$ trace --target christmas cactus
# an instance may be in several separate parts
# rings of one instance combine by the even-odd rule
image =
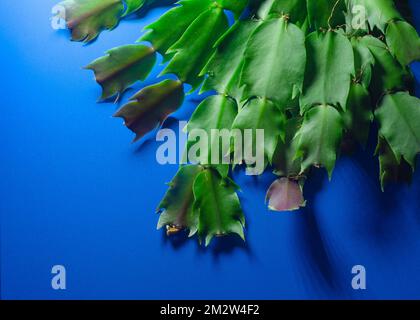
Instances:
[[[305,205],[303,187],[313,168],[325,168],[331,179],[336,161],[346,142],[351,141],[365,145],[372,127],[378,128],[376,153],[380,166],[379,178],[382,189],[388,181],[409,179],[413,172],[420,147],[420,100],[413,95],[413,77],[409,65],[420,58],[420,38],[410,22],[405,1],[382,0],[181,0],[165,13],[147,27],[137,42],[109,50],[106,55],[90,63],[86,68],[93,71],[102,91],[101,101],[112,98],[117,100],[134,82],[146,80],[160,54],[166,66],[161,75],[172,75],[138,92],[114,114],[124,119],[126,126],[135,133],[135,141],[158,127],[182,105],[185,95],[196,90],[213,93],[198,105],[185,129],[189,134],[186,150],[187,154],[195,142],[191,135],[194,130],[201,130],[209,134],[209,150],[194,163],[183,164],[169,185],[169,189],[158,207],[159,227],[165,227],[168,235],[186,230],[207,245],[214,236],[236,234],[244,238],[245,219],[237,193],[238,188],[231,176],[232,169],[240,165],[252,170],[255,165],[246,153],[233,155],[236,144],[231,140],[224,144],[214,134],[216,129],[239,133],[250,131],[253,138],[250,142],[241,141],[243,149],[256,150],[257,130],[263,130],[263,170],[272,170],[278,177],[266,193],[270,210],[281,211],[295,210]],[[89,42],[95,39],[102,30],[115,28],[121,19],[131,14],[163,2],[156,0],[67,0],[60,4],[65,10],[65,19],[73,40]],[[229,162],[213,161],[229,158]]]

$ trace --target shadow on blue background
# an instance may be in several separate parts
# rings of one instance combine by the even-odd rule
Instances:
[[[121,125],[121,121],[110,118],[119,105],[95,103],[101,90],[93,80],[93,74],[80,69],[111,47],[134,42],[139,36],[142,28],[165,10],[155,8],[140,21],[131,19],[122,22],[115,31],[102,33],[97,42],[87,46],[69,42],[67,31],[56,32],[50,28],[50,10],[56,1],[23,1],[7,3],[7,9],[0,11],[1,103],[0,132],[1,150],[0,187],[1,235],[1,298],[54,299],[187,299],[216,298],[220,299],[333,298],[420,298],[420,176],[418,171],[411,186],[390,186],[384,194],[379,190],[377,160],[369,153],[358,151],[353,157],[343,156],[338,163],[331,183],[322,171],[317,171],[305,190],[310,206],[296,213],[269,213],[264,203],[265,192],[274,177],[269,173],[257,178],[244,176],[243,172],[235,172],[235,178],[243,191],[240,195],[247,219],[246,244],[235,238],[216,240],[209,249],[202,248],[194,240],[186,241],[182,236],[169,239],[155,229],[157,221],[155,209],[166,189],[166,184],[176,172],[177,166],[161,166],[156,162],[155,153],[158,143],[151,139],[140,145],[129,145],[133,135]],[[354,291],[351,287],[351,267],[359,263],[367,268],[367,291]],[[63,264],[67,270],[67,291],[51,290],[51,266]],[[199,98],[193,94],[176,117],[185,121],[194,109]],[[420,28],[420,9],[416,7],[416,25]],[[177,121],[171,120],[165,125],[177,129]],[[418,63],[414,69],[418,80],[420,75]],[[133,92],[149,82],[134,85]],[[159,67],[150,78],[153,83]]]

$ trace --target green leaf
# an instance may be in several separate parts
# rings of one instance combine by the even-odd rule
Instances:
[[[115,113],[114,117],[119,117],[125,119],[125,125],[136,134],[134,142],[139,140],[148,132],[162,125],[162,124],[170,114],[177,110],[182,104],[184,96],[183,84],[179,81],[169,80],[165,80],[157,84],[145,88],[141,90],[132,97],[128,103]]]
[[[411,96],[405,92],[401,92],[394,94],[389,94],[385,96],[380,106],[375,112],[375,116],[380,125],[380,134],[386,139],[399,163],[402,156],[414,169],[416,156],[420,151],[420,101],[417,97]]]
[[[243,90],[240,85],[240,77],[244,61],[243,57],[249,38],[259,24],[259,22],[250,20],[248,21],[239,21],[233,25],[223,37],[215,52],[203,71],[207,73],[207,77],[200,92],[215,90],[221,94],[226,94],[236,99],[238,103],[242,100],[242,94]]]
[[[214,6],[201,14],[188,28],[183,35],[166,53],[176,53],[162,73],[163,74],[174,73],[183,82],[191,85],[192,89],[196,89],[202,81],[202,77],[198,77],[201,71],[207,63],[213,52],[213,45],[228,28],[228,23],[227,18],[222,8]],[[202,31],[207,30],[207,32]]]
[[[127,45],[108,50],[106,56],[97,59],[87,66],[86,68],[94,71],[96,79],[103,89],[101,99],[103,100],[113,96],[116,94],[120,95],[132,84],[139,80],[143,81],[147,77],[154,65],[156,60],[156,56],[155,52],[152,48],[142,45]]]
[[[178,2],[179,5],[169,10],[164,14],[155,22],[145,27],[147,33],[138,40],[141,41],[147,41],[151,43],[155,49],[157,51],[164,55],[170,47],[178,41],[187,29],[202,12],[207,11],[213,1],[209,0],[202,0],[198,1],[194,0],[182,0]]]
[[[176,175],[169,184],[169,188],[157,209],[158,212],[161,212],[158,224],[158,229],[159,229],[166,225],[168,235],[175,233],[184,229],[189,229],[191,237],[197,232],[198,226],[198,216],[193,207],[194,202],[193,185],[196,178],[203,169],[201,166],[186,165],[180,168]]]
[[[298,140],[298,147],[297,158],[303,157],[301,171],[303,172],[313,165],[317,167],[324,166],[328,172],[330,178],[331,178],[337,157],[337,151],[342,138],[343,122],[341,115],[334,107],[327,105],[322,105],[311,108],[305,115],[303,124],[296,137]]]
[[[349,95],[348,104],[347,109],[343,116],[344,121],[347,129],[356,140],[363,146],[365,146],[369,137],[370,127],[373,120],[372,104],[369,92],[362,84],[352,83]]]
[[[346,9],[345,0],[307,0],[307,7],[310,24],[313,28],[317,29],[321,28],[326,29],[339,25],[343,25],[345,22],[344,12]]]
[[[367,46],[363,43],[362,43],[358,37],[352,37],[351,42],[353,47],[355,63],[355,72],[356,70],[355,82],[363,84],[367,88],[369,87],[371,82],[372,76],[372,70],[375,64],[375,59],[373,55]]]
[[[254,153],[256,149],[257,137],[256,129],[264,130],[264,152],[267,162],[271,164],[278,141],[285,138],[285,128],[286,118],[284,112],[272,102],[270,100],[261,98],[256,98],[251,100],[241,109],[232,126],[232,129],[238,129],[243,132],[246,130],[252,130],[252,141],[249,139],[243,139],[243,150],[252,150]],[[250,159],[244,159],[243,160],[250,162]],[[243,138],[246,134],[242,134]]]
[[[249,1],[250,0],[215,0],[223,9],[232,11],[234,13],[236,18],[240,18],[239,17],[244,10],[247,5],[248,5]]]
[[[209,140],[205,142],[205,146],[210,148],[207,151],[207,156],[203,164],[213,164],[219,171],[222,176],[226,177],[228,173],[230,161],[226,161],[223,166],[223,159],[229,153],[230,145],[230,130],[233,122],[238,112],[238,107],[234,100],[225,96],[215,95],[207,98],[199,105],[193,114],[187,126],[187,130],[190,134],[195,130],[202,130],[206,132]],[[196,141],[189,136],[187,147],[187,151]],[[226,130],[228,139],[223,139],[218,135],[222,130]]]
[[[299,209],[305,206],[305,201],[303,197],[302,188],[296,180],[292,180],[287,178],[281,178],[274,181],[267,191],[266,200],[268,204],[270,210],[282,212],[285,211],[294,211]]]
[[[244,85],[244,100],[255,96],[269,99],[275,102],[282,107],[286,107],[295,97],[296,93],[301,91],[304,77],[306,57],[305,42],[305,37],[303,32],[296,26],[288,22],[283,18],[278,18],[265,21],[257,28],[250,38],[245,54],[245,60],[240,83]]]
[[[414,61],[420,61],[420,38],[415,28],[406,22],[402,21],[396,21],[388,24],[386,31],[386,40],[391,52],[393,53],[401,64],[405,66],[409,64]]]
[[[65,8],[65,19],[68,27],[71,31],[72,41],[78,41],[89,42],[97,38],[100,32],[105,29],[112,29],[117,26],[121,18],[134,12],[141,8],[146,2],[145,0],[66,0],[58,4]],[[126,5],[126,9],[124,11],[124,4]],[[147,0],[150,2],[154,0]]]
[[[306,0],[285,0],[281,1],[275,0],[266,0],[261,5],[259,9],[258,14],[264,20],[268,15],[272,14],[287,15],[290,21],[300,26],[304,23],[307,17],[307,13]]]
[[[308,58],[303,93],[300,102],[302,112],[306,112],[310,108],[315,105],[325,104],[337,106],[341,106],[345,110],[349,91],[351,78],[355,74],[353,49],[349,40],[344,36],[335,32],[330,32],[322,33],[314,32],[307,37],[307,52]]]
[[[124,13],[124,16],[130,15],[132,13],[137,11],[141,8],[147,3],[149,3],[157,1],[158,0],[123,0],[126,6],[126,9]]]
[[[385,44],[378,39],[372,36],[366,36],[360,39],[360,42],[370,50],[375,59],[375,64],[373,70],[371,89],[375,92],[377,96],[380,96],[387,91],[403,88],[405,85],[405,78],[407,77],[407,73],[397,60],[392,55]]]
[[[283,177],[298,177],[301,171],[301,159],[295,157],[297,152],[298,146],[298,139],[294,139],[302,124],[302,117],[295,117],[287,120],[285,130],[286,133],[284,141],[281,139],[279,139],[274,153],[273,160],[273,166],[275,174]]]
[[[199,174],[196,179],[193,187],[195,200],[196,202],[194,206],[199,213],[198,235],[201,239],[205,238],[205,245],[208,246],[214,236],[222,236],[230,234],[237,234],[244,240],[244,234],[243,229],[245,224],[245,220],[236,191],[235,185],[228,179],[223,179],[216,170],[209,168]]]
[[[380,168],[380,180],[382,191],[384,191],[386,184],[390,182],[405,182],[410,183],[412,178],[412,174],[413,172],[411,166],[403,159],[397,159],[391,148],[388,143],[383,137],[379,136],[378,139],[378,143],[375,154],[378,156]]]
[[[271,8],[272,8],[275,2],[279,2],[276,0],[252,0],[251,3],[251,9],[255,11],[256,17],[262,20],[265,20],[271,12]]]
[[[394,0],[349,0],[350,8],[357,5],[362,6],[366,9],[366,13],[368,22],[371,28],[377,27],[381,31],[385,34],[385,29],[388,22],[392,20],[398,19],[402,19],[401,15],[396,8],[394,4]]]

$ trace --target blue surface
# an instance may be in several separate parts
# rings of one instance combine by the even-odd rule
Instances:
[[[97,42],[87,46],[69,42],[66,31],[55,32],[50,26],[50,10],[56,0],[9,1],[0,13],[1,112],[0,127],[1,295],[5,299],[113,299],[256,298],[272,299],[277,298],[420,298],[420,173],[416,172],[412,186],[391,186],[384,194],[379,191],[377,161],[369,154],[358,152],[354,158],[343,157],[338,163],[331,183],[320,170],[305,190],[310,206],[298,213],[273,213],[266,210],[264,203],[265,191],[273,179],[270,174],[258,178],[246,177],[241,173],[234,174],[242,190],[241,198],[247,219],[247,244],[243,245],[235,239],[217,241],[208,249],[200,248],[196,241],[168,240],[163,233],[155,230],[157,219],[155,209],[166,189],[165,182],[169,181],[177,170],[177,166],[160,166],[155,159],[156,142],[152,139],[142,145],[129,145],[133,135],[121,125],[121,121],[111,118],[117,105],[95,103],[100,91],[91,73],[80,69],[110,47],[130,43],[138,38],[141,29],[164,10],[156,8],[141,21],[124,20],[115,31],[102,33]],[[367,268],[367,291],[354,291],[351,287],[351,267],[359,263]],[[67,268],[67,291],[51,290],[51,266],[62,264]],[[185,119],[197,103],[191,96],[178,116]],[[420,30],[420,9],[416,7],[416,24]],[[415,68],[416,78],[420,79],[420,69],[418,63]],[[171,121],[168,126],[176,128],[176,121]]]

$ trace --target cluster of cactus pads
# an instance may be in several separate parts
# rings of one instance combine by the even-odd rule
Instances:
[[[383,187],[388,181],[409,179],[413,172],[420,147],[420,100],[413,95],[413,76],[409,65],[420,58],[420,38],[407,18],[405,1],[381,0],[182,0],[171,4],[171,8],[146,28],[137,42],[112,49],[89,65],[102,89],[102,100],[120,97],[134,82],[146,80],[160,54],[165,64],[161,81],[140,90],[114,115],[124,119],[126,126],[136,134],[136,141],[158,126],[182,105],[186,91],[214,92],[199,104],[188,123],[186,130],[202,129],[211,136],[214,129],[264,131],[264,167],[278,176],[266,194],[270,209],[280,211],[296,210],[305,204],[302,190],[312,168],[325,167],[330,177],[345,141],[353,141],[365,146],[372,127],[377,127],[378,144],[376,154],[380,164],[380,183]],[[244,238],[245,220],[237,193],[238,188],[230,176],[235,164],[211,164],[213,147],[207,157],[201,158],[200,163],[181,165],[158,209],[160,215],[158,227],[166,227],[168,235],[186,230],[208,245],[214,236],[236,234]],[[161,4],[159,0],[68,0],[60,3],[66,10],[66,21],[74,40],[90,42],[103,30],[115,28],[123,17],[148,7]],[[249,167],[253,165],[244,157],[237,162]],[[256,149],[255,140],[247,148]],[[218,149],[220,158],[227,156]]]

